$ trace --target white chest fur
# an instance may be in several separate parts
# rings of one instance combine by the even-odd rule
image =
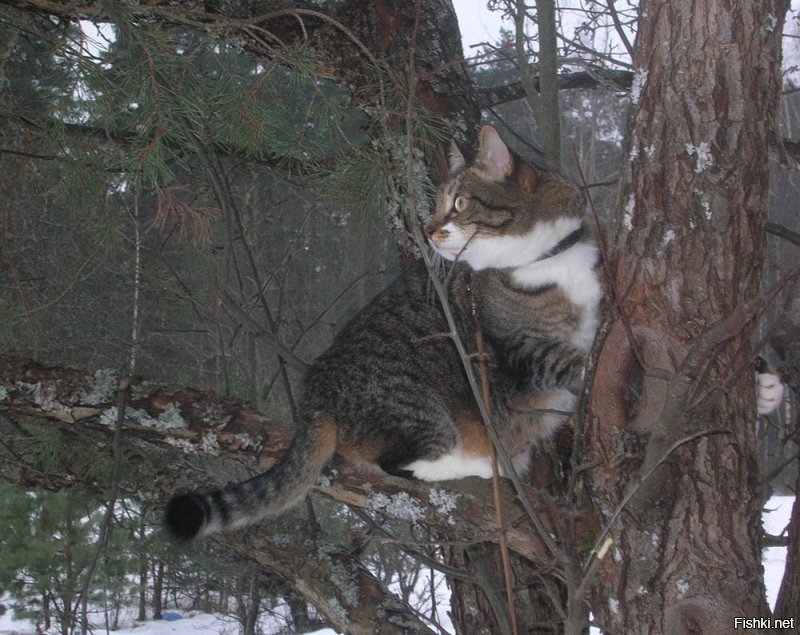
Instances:
[[[598,309],[602,294],[602,289],[595,266],[598,261],[598,249],[596,245],[585,243],[578,243],[571,248],[555,256],[541,260],[516,268],[512,274],[515,282],[523,287],[534,288],[555,284],[564,292],[571,301],[582,309],[583,313],[580,327],[574,335],[572,343],[582,350],[588,351],[592,345],[598,325]]]

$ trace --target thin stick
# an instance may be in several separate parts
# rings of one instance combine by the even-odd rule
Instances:
[[[117,417],[112,442],[113,461],[111,479],[111,487],[104,517],[99,529],[95,552],[90,562],[85,575],[84,582],[76,600],[73,614],[77,613],[77,607],[87,600],[92,579],[99,562],[100,557],[107,547],[113,521],[115,505],[119,494],[121,475],[122,447],[122,428],[129,399],[130,377],[124,377],[118,380],[116,405],[117,409]],[[82,618],[81,633],[84,635],[89,631],[85,611]]]
[[[669,447],[664,452],[656,462],[625,494],[598,537],[590,554],[589,559],[584,566],[584,576],[578,593],[583,593],[585,587],[591,579],[593,571],[607,551],[607,537],[618,518],[630,501],[655,472],[678,448],[699,438],[720,434],[729,434],[728,430],[708,430],[691,434],[676,441]]]
[[[518,629],[513,591],[513,584],[507,535],[505,531],[499,531],[499,543],[503,568],[506,596],[511,625],[511,631],[513,635],[518,635]],[[477,321],[477,316],[474,316],[476,323],[475,339],[477,346],[482,393],[489,417],[492,417],[488,371],[486,363],[484,340],[481,329]],[[495,520],[498,528],[502,528],[504,524],[500,486],[500,479],[496,447],[492,443],[492,480],[495,511]]]

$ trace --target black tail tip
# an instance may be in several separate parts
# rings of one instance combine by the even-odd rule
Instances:
[[[199,494],[186,493],[172,497],[167,505],[164,516],[164,526],[172,540],[182,543],[186,543],[196,538],[206,521],[206,506],[203,499]]]

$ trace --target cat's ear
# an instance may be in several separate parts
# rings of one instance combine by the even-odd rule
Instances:
[[[466,163],[464,156],[456,143],[453,139],[450,144],[448,157],[449,161],[449,170],[451,175],[460,171],[465,167]]]
[[[514,160],[511,153],[494,128],[487,125],[481,128],[479,140],[479,146],[476,161],[489,180],[496,181],[502,181],[512,173],[514,168]]]

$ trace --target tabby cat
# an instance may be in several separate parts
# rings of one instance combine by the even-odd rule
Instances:
[[[482,127],[476,159],[469,165],[454,144],[450,156],[451,175],[437,193],[435,214],[424,230],[431,244],[445,259],[455,261],[447,282],[450,306],[461,338],[474,354],[475,323],[480,325],[489,351],[493,416],[502,441],[518,470],[527,468],[530,444],[559,425],[574,401],[571,389],[581,381],[585,359],[594,337],[602,291],[598,273],[598,251],[584,216],[584,201],[580,188],[556,174],[518,161],[492,127]],[[419,265],[382,292],[344,327],[328,350],[317,359],[307,375],[296,436],[283,457],[265,473],[208,493],[184,493],[170,500],[165,517],[167,529],[179,541],[248,525],[266,517],[274,517],[300,502],[336,452],[352,461],[377,465],[387,472],[431,481],[475,476],[491,477],[491,448],[457,351],[446,334],[449,330],[439,303],[433,298],[426,269]]]

